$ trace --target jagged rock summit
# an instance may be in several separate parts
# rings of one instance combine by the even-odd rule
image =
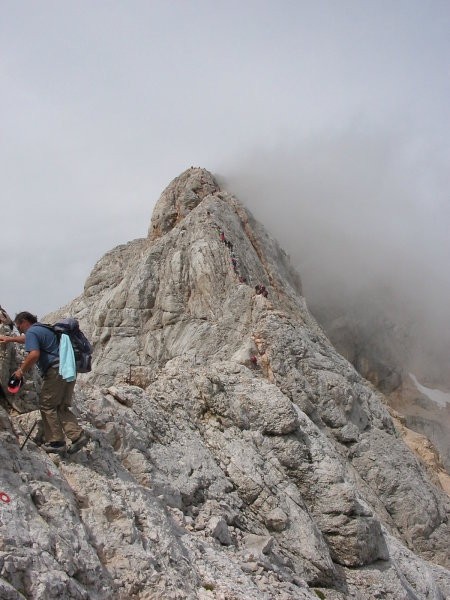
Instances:
[[[398,437],[382,395],[336,352],[306,308],[299,277],[286,254],[236,198],[219,188],[210,172],[192,167],[174,180],[157,202],[147,237],[113,249],[98,262],[86,282],[84,294],[52,316],[75,315],[95,345],[94,371],[77,384],[76,407],[92,439],[84,451],[55,463],[31,441],[21,451],[19,444],[37,417],[36,410],[17,416],[1,413],[1,495],[0,598],[14,599],[241,599],[443,599],[450,596],[448,498],[430,479],[425,468]]]

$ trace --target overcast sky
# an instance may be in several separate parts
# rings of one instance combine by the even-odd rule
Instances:
[[[26,309],[42,316],[81,294],[85,280],[97,260],[112,247],[146,235],[154,203],[171,180],[191,165],[205,167],[248,205],[290,252],[308,286],[320,293],[319,279],[336,279],[345,284],[359,276],[389,271],[391,279],[426,290],[431,303],[439,295],[448,305],[449,279],[450,2],[435,0],[334,0],[210,1],[0,0],[1,137],[0,142],[2,212],[0,304],[12,314]]]

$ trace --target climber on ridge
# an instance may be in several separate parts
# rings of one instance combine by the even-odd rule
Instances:
[[[255,293],[258,295],[263,295],[263,297],[267,298],[268,296],[268,292],[264,285],[258,284],[255,287]]]
[[[45,452],[63,454],[67,449],[65,435],[71,440],[70,453],[75,452],[87,444],[89,438],[70,409],[76,379],[70,382],[63,379],[59,373],[59,341],[55,333],[37,321],[37,317],[26,311],[17,314],[14,321],[16,327],[19,332],[20,336],[0,336],[0,342],[6,343],[11,342],[24,343],[27,355],[20,366],[12,375],[19,379],[37,363],[43,379],[43,383],[39,401],[39,406],[44,427],[44,435],[45,443],[40,446]]]

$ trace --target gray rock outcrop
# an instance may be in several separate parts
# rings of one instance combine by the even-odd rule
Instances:
[[[191,168],[169,185],[155,208],[148,236],[111,250],[95,265],[81,296],[52,316],[75,315],[95,345],[93,373],[79,377],[75,402],[79,416],[92,437],[88,446],[70,459],[52,460],[31,441],[21,451],[19,444],[38,416],[37,411],[9,418],[4,410],[0,417],[0,529],[0,597],[7,599],[211,599],[346,599],[443,599],[450,596],[448,496],[430,480],[424,466],[398,436],[382,396],[334,348],[310,314],[302,297],[300,280],[286,254],[237,199],[220,189],[207,171]]]

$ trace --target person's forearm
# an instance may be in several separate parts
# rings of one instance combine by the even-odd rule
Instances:
[[[27,357],[18,369],[23,374],[30,370],[34,364],[35,364],[36,360],[32,360],[28,357]]]
[[[21,334],[23,335],[15,336],[0,336],[0,342],[7,343],[14,342],[23,344],[24,342],[25,344],[25,335]]]

